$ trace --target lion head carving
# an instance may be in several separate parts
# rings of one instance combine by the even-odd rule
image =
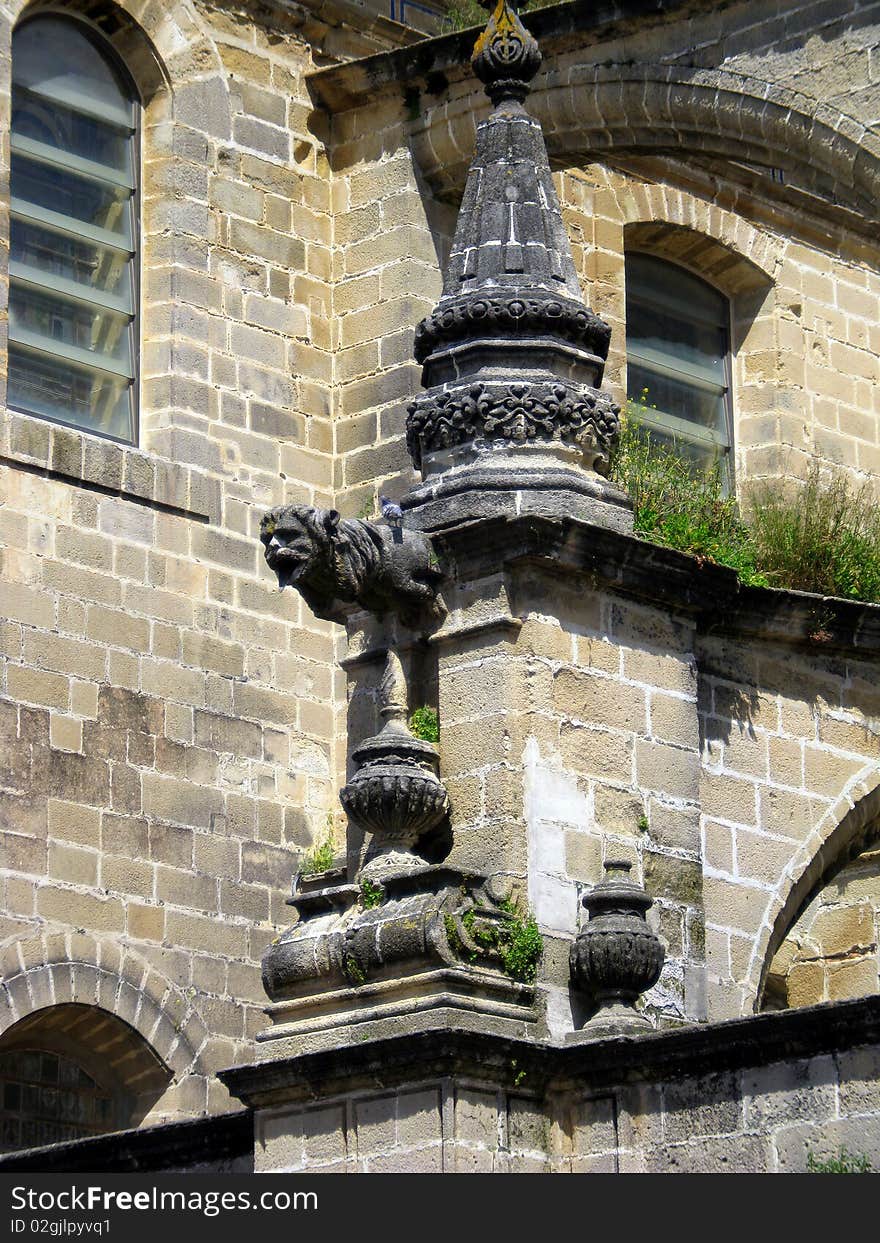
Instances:
[[[444,576],[428,537],[419,532],[395,529],[377,523],[341,518],[337,511],[301,505],[287,505],[268,512],[262,520],[260,535],[269,567],[276,573],[281,589],[291,586],[300,592],[316,616],[331,620],[342,621],[347,611],[344,605],[357,605],[374,612],[397,612],[407,625],[417,625],[427,616],[439,617],[443,611],[437,592]]]

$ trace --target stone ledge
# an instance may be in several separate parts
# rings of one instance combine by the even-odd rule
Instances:
[[[115,1173],[153,1171],[220,1171],[251,1172],[253,1165],[253,1120],[248,1110],[192,1121],[176,1122],[130,1130],[0,1155],[0,1173],[23,1172],[43,1173],[111,1171]]]
[[[218,480],[197,469],[162,458],[133,446],[7,410],[0,418],[0,462],[13,468],[41,474],[48,478],[80,485],[109,495],[127,498],[142,504],[203,523],[219,524],[221,520],[221,488]]]
[[[595,584],[625,596],[662,607],[680,615],[692,617],[699,632],[804,647],[815,656],[833,652],[868,659],[880,657],[880,605],[780,589],[743,586],[734,570],[622,533],[570,519],[525,515],[515,518],[500,517],[461,525],[434,535],[435,544],[455,578],[467,580],[497,573],[500,566],[510,567],[528,562],[590,577]]]
[[[445,89],[444,73],[462,76],[463,67],[468,65],[479,26],[465,30],[422,39],[413,46],[398,48],[320,70],[307,76],[306,82],[317,103],[332,112],[340,112],[364,103],[389,87],[394,91],[419,78],[428,79],[428,91]],[[666,15],[688,6],[691,0],[623,0],[595,3],[590,0],[575,0],[571,3],[548,6],[522,15],[523,24],[542,42],[586,31],[595,32],[597,38],[617,33],[614,28],[633,19],[663,20]]]
[[[396,1087],[418,1075],[419,1079],[454,1074],[470,1075],[512,1089],[524,1081],[532,1094],[575,1083],[582,1089],[630,1081],[656,1082],[764,1065],[798,1057],[832,1053],[880,1041],[880,995],[851,1001],[827,1003],[798,1010],[767,1013],[710,1025],[702,1025],[572,1045],[542,1044],[484,1031],[434,1029],[345,1046],[343,1050],[329,1050],[227,1069],[218,1073],[223,1084],[251,1108],[267,1107],[288,1100],[313,1098],[315,1084],[321,1084],[322,1096],[352,1091],[364,1084],[372,1089]]]

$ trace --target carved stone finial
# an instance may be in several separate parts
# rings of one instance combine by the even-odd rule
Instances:
[[[386,724],[386,728],[395,728],[409,733],[406,723],[407,713],[407,690],[405,676],[400,658],[393,649],[388,649],[385,669],[379,686],[380,713]]]
[[[635,1010],[636,999],[659,980],[664,959],[664,950],[659,939],[647,924],[645,917],[653,902],[644,889],[629,879],[631,863],[621,860],[609,860],[604,865],[607,877],[581,899],[591,916],[572,944],[570,954],[570,969],[573,986],[587,995],[597,1010],[578,1037],[587,1039],[650,1030],[650,1022]]]
[[[484,31],[477,41],[472,59],[473,70],[483,83],[487,94],[495,107],[508,100],[524,101],[529,91],[531,82],[540,67],[542,56],[536,41],[523,25],[515,9],[508,0],[499,0]]]
[[[450,809],[447,791],[438,777],[439,761],[438,748],[431,743],[414,737],[407,724],[407,687],[402,663],[394,650],[389,648],[382,678],[379,685],[380,712],[385,723],[379,733],[363,741],[351,754],[358,769],[340,793],[341,804],[351,821],[373,835],[361,877],[380,877],[389,871],[405,871],[423,868],[426,862],[414,850],[419,840],[439,825]]]

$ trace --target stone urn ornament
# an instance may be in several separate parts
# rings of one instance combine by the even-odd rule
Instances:
[[[645,916],[654,902],[641,886],[630,880],[631,862],[610,859],[603,864],[607,876],[584,896],[582,901],[590,917],[573,942],[570,951],[570,969],[573,986],[595,1005],[596,1010],[581,1032],[573,1034],[575,1039],[596,1039],[605,1036],[637,1034],[653,1029],[650,1021],[634,1009],[638,997],[656,984],[660,976],[665,956],[660,940],[647,924]]]
[[[379,733],[366,739],[352,752],[358,770],[339,794],[342,806],[353,823],[373,835],[361,876],[380,877],[384,873],[424,868],[427,864],[414,850],[418,840],[438,826],[449,811],[448,793],[439,779],[439,752],[432,743],[416,738],[408,728],[406,684],[400,658],[389,648],[384,674],[379,689],[383,726]]]

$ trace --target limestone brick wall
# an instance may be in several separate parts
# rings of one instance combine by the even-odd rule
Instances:
[[[332,833],[341,688],[334,673],[336,631],[313,617],[292,591],[281,595],[260,554],[258,523],[267,506],[284,501],[333,502],[331,190],[325,119],[314,111],[302,78],[325,34],[324,55],[346,53],[341,33],[317,22],[306,37],[296,22],[246,5],[126,3],[67,7],[74,13],[86,10],[124,57],[144,97],[140,433],[132,448],[0,408],[0,540],[2,544],[0,719],[4,982],[0,1028],[63,1000],[104,1006],[134,1022],[128,988],[149,996],[173,1031],[143,1020],[143,1036],[174,1071],[175,1085],[158,1104],[156,1117],[230,1106],[212,1071],[252,1052],[254,1032],[264,1024],[259,958],[287,916],[283,903],[299,853]],[[25,8],[18,2],[0,6],[2,185],[8,187],[9,57],[12,26]],[[42,954],[75,989],[27,974]],[[4,190],[0,234],[4,307],[8,225]],[[116,985],[102,984],[96,969],[109,957]],[[351,33],[347,54],[376,49]]]
[[[826,869],[845,860],[866,824],[873,823],[880,749],[877,727],[877,701],[867,664],[779,650],[769,643],[747,649],[703,639],[699,653],[703,765],[700,783],[701,827],[705,855],[703,888],[709,969],[710,1015],[719,1018],[746,1012],[756,1000],[772,930],[778,934],[800,914],[799,906]],[[856,973],[841,975],[832,992],[838,997],[874,991],[877,979]]]
[[[745,492],[751,480],[802,474],[812,458],[874,481],[880,468],[878,429],[880,286],[875,217],[880,168],[875,69],[880,30],[872,9],[841,14],[822,4],[782,4],[771,18],[760,5],[742,3],[723,10],[674,14],[598,38],[585,13],[581,33],[542,40],[547,70],[537,78],[528,106],[543,124],[585,297],[614,329],[606,381],[621,404],[628,398],[625,359],[625,256],[628,249],[646,250],[681,263],[717,286],[730,299],[734,443],[737,486]],[[402,90],[390,61],[386,86],[376,71],[368,88],[353,76],[328,83],[325,96],[333,109],[334,166],[342,179],[368,185],[375,199],[362,218],[379,222],[385,200],[399,203],[400,185],[390,171],[399,165],[422,199],[409,218],[419,226],[398,265],[418,310],[436,298],[438,275],[473,146],[474,126],[487,108],[476,83],[451,44],[419,75],[412,62]],[[375,309],[375,283],[350,281],[339,312],[361,326],[356,357],[372,367],[355,378],[367,398],[351,416],[370,435],[369,450],[391,490],[402,491],[413,478],[399,439],[411,386],[401,392],[384,379],[387,364],[378,365],[388,333]],[[402,359],[409,358],[407,322],[390,330]],[[382,381],[382,413],[367,411],[376,379]],[[362,438],[339,448],[366,461]],[[354,466],[345,461],[346,487],[358,487]]]
[[[877,1091],[877,1048],[865,1048],[644,1085],[630,1084],[588,1091],[560,1089],[544,1097],[524,1089],[493,1088],[483,1080],[457,1076],[431,1081],[416,1077],[396,1090],[366,1091],[307,1105],[256,1114],[255,1170],[269,1172],[455,1172],[460,1173],[807,1172],[809,1159],[819,1163],[839,1156],[841,1149],[880,1164],[880,1102]]]
[[[692,627],[654,610],[584,589],[581,582],[532,570],[516,576],[507,591],[498,580],[483,580],[461,593],[439,646],[440,766],[453,803],[455,838],[450,860],[464,867],[503,872],[519,878],[520,904],[533,910],[545,940],[541,978],[549,1030],[559,1037],[584,1021],[568,990],[568,949],[580,925],[580,896],[602,878],[604,860],[623,859],[632,863],[634,880],[644,882],[657,903],[649,916],[668,952],[661,981],[646,998],[647,1008],[667,1021],[705,1018],[699,781],[700,763]],[[464,628],[479,618],[484,629],[469,636]]]

